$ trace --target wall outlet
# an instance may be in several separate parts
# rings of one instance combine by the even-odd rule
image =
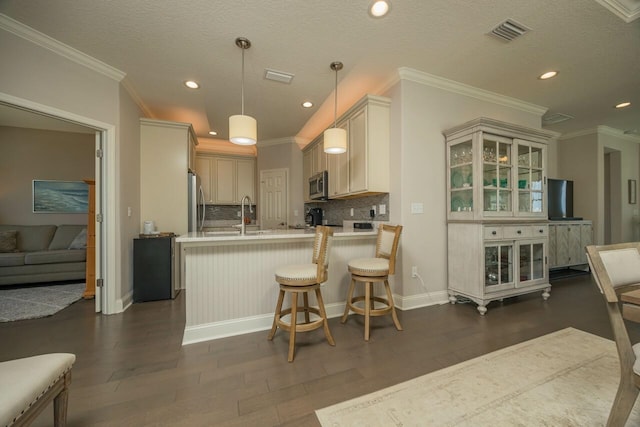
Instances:
[[[350,216],[353,217],[354,215],[354,208],[351,208],[350,211]]]
[[[379,207],[379,214],[381,215],[385,215],[386,213],[386,205],[384,204],[380,204]]]
[[[294,217],[297,217],[299,214],[299,212],[296,208],[293,212]]]
[[[237,217],[241,217],[241,211],[237,211]]]
[[[418,203],[412,202],[411,205],[411,214],[423,214],[424,212],[424,207],[423,203]]]
[[[412,278],[416,278],[418,273],[417,268],[417,266],[412,266],[411,271],[411,276]]]
[[[127,216],[130,217],[132,216],[132,209],[133,208],[129,207],[127,209]]]

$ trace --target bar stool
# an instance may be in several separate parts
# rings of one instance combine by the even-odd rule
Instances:
[[[342,323],[346,323],[350,310],[365,317],[364,339],[369,342],[370,332],[370,317],[391,314],[395,326],[398,331],[403,330],[398,320],[388,279],[389,275],[394,274],[395,268],[395,261],[402,225],[393,226],[382,224],[378,229],[375,258],[363,258],[351,260],[348,264],[348,269],[351,274],[352,278],[347,297],[345,311],[341,319]],[[373,283],[383,282],[387,298],[374,295]],[[365,283],[364,296],[353,296],[356,282]],[[376,302],[383,304],[383,306],[376,308]],[[362,300],[362,306],[355,305]]]
[[[278,327],[289,332],[289,342],[288,361],[292,362],[294,358],[296,333],[310,331],[323,327],[327,341],[332,346],[336,345],[330,332],[320,287],[327,279],[329,254],[330,238],[333,234],[333,230],[329,227],[323,226],[316,226],[312,260],[311,264],[293,265],[279,267],[274,274],[280,289],[272,327],[267,339],[272,340]],[[283,310],[282,308],[285,292],[291,293],[291,307]],[[308,293],[315,292],[318,308],[309,306]],[[297,314],[302,311],[306,320],[302,323],[297,323]],[[303,296],[303,305],[298,307],[298,296],[301,292]],[[282,318],[290,314],[290,322],[286,321]],[[310,313],[314,313],[318,318],[311,320]]]

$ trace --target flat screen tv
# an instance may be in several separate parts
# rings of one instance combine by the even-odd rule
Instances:
[[[548,216],[550,220],[568,220],[570,219],[577,220],[582,218],[574,217],[573,206],[573,181],[569,180],[553,179],[548,179],[547,182],[548,204]]]

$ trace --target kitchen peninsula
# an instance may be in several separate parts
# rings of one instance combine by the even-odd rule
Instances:
[[[182,345],[267,329],[271,328],[278,292],[278,285],[274,278],[275,269],[280,265],[310,263],[315,229],[288,229],[284,230],[260,230],[241,235],[235,233],[195,232],[180,236],[175,240],[179,244],[181,271],[185,290],[186,306],[186,322]],[[350,259],[375,256],[376,230],[358,231],[348,228],[336,227],[331,243],[329,261],[329,278],[321,288],[328,316],[334,317],[342,314],[350,278],[346,265]]]

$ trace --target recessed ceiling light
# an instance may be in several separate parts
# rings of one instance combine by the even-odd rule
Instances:
[[[631,105],[631,102],[623,102],[616,105],[615,108],[619,109],[627,107]]]
[[[200,86],[197,82],[189,80],[190,81],[185,81],[184,84],[187,87],[191,89],[198,89]]]
[[[302,106],[305,108],[311,108],[313,105],[313,103],[309,101],[306,101],[302,103]]]
[[[385,16],[389,12],[390,8],[390,1],[386,0],[377,0],[372,3],[369,9],[369,12],[372,17],[379,18]]]
[[[209,135],[216,136],[217,134],[217,132],[215,131],[209,131],[209,133],[208,131]]]
[[[556,76],[557,76],[558,72],[556,71],[549,71],[539,76],[539,79],[544,80],[552,78]]]

